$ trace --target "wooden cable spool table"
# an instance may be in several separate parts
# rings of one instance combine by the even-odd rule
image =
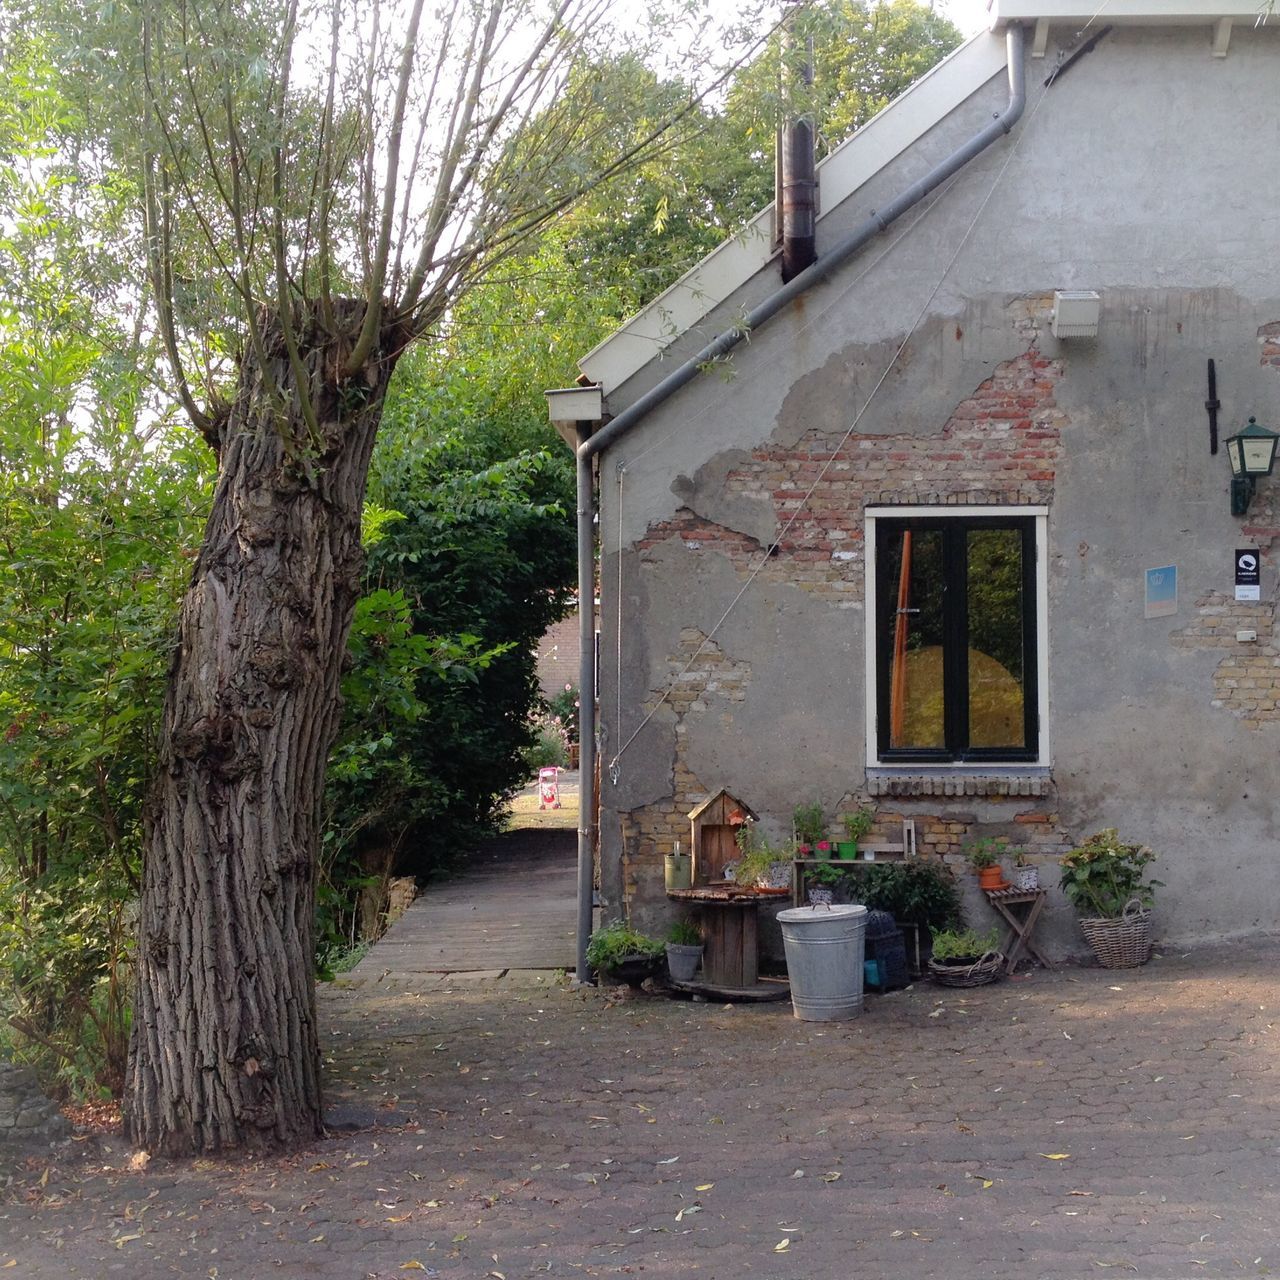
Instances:
[[[775,980],[760,980],[758,972],[757,914],[760,902],[789,895],[790,890],[766,891],[745,889],[727,882],[688,889],[668,889],[667,896],[703,909],[703,975],[700,981],[673,984],[680,988],[731,999],[766,1000],[787,998],[789,991],[787,983]]]

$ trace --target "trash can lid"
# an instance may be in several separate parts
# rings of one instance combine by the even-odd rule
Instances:
[[[866,914],[867,910],[865,906],[856,904],[820,905],[787,909],[778,913],[777,920],[781,923],[792,923],[853,917]]]

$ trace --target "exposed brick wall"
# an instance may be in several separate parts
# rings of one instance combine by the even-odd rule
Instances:
[[[1062,374],[1062,362],[1042,356],[1035,343],[1036,328],[1045,319],[1047,299],[1024,301],[1017,325],[1027,336],[1027,350],[999,367],[956,408],[940,433],[924,436],[840,435],[817,431],[806,432],[794,446],[763,445],[726,477],[726,494],[768,501],[778,522],[778,546],[771,556],[757,539],[680,507],[672,519],[652,525],[637,545],[642,565],[654,563],[656,549],[677,539],[689,555],[723,557],[743,580],[763,562],[763,580],[791,583],[838,606],[862,601],[864,590],[864,508],[877,503],[1045,505],[1051,500],[1064,419],[1053,394]],[[732,705],[750,696],[750,670],[708,643],[691,667],[690,659],[706,637],[688,627],[681,633],[679,651],[668,655],[668,681],[650,695],[650,709],[672,681],[667,702],[675,717],[676,749],[670,798],[622,814],[624,889],[628,902],[641,905],[641,923],[663,903],[661,858],[677,839],[688,849],[688,812],[728,779],[698,779],[688,767],[685,728],[688,718],[731,714]],[[916,815],[919,855],[963,867],[961,848],[980,831],[972,815],[947,815],[940,801],[936,815]],[[1011,843],[1054,855],[1070,846],[1055,814],[1036,811],[980,833],[1017,835]],[[872,841],[897,841],[902,814],[891,807],[880,810]],[[1023,793],[993,796],[1014,806],[1029,804],[1029,787]],[[851,792],[834,812],[844,812],[867,800]]]
[[[1198,650],[1221,650],[1223,655],[1213,674],[1214,697],[1213,706],[1228,710],[1248,728],[1257,729],[1267,722],[1280,720],[1280,658],[1274,630],[1275,601],[1235,602],[1222,593],[1210,593],[1196,601],[1197,616],[1189,625],[1172,636],[1171,641],[1176,648]],[[1243,629],[1254,630],[1258,637],[1253,643],[1236,640],[1236,632]]]
[[[793,449],[767,445],[753,451],[751,463],[728,473],[728,493],[769,501],[779,525],[778,546],[759,574],[765,581],[788,582],[835,601],[861,599],[863,588],[863,519],[865,507],[879,503],[964,504],[1036,504],[1050,501],[1064,420],[1053,396],[1063,366],[1032,347],[1015,359],[1004,363],[954,411],[941,434],[928,436],[874,436],[853,434],[846,441],[818,431],[807,432]],[[642,555],[675,538],[691,553],[723,555],[744,578],[759,565],[766,548],[750,536],[699,517],[689,508],[680,508],[672,519],[654,524],[637,544]]]

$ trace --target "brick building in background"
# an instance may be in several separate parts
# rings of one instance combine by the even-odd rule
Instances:
[[[1184,939],[1280,927],[1276,766],[1280,735],[1280,639],[1273,635],[1280,480],[1262,481],[1246,516],[1232,514],[1226,450],[1211,451],[1206,362],[1215,360],[1223,437],[1256,419],[1280,426],[1280,31],[1227,0],[1111,0],[1097,19],[1071,0],[995,0],[992,27],[947,58],[820,165],[817,258],[983,129],[1010,101],[1006,31],[1014,23],[1026,48],[1026,108],[1012,130],[737,347],[722,376],[698,376],[601,454],[601,883],[605,906],[655,930],[669,914],[660,857],[688,833],[688,811],[724,786],[753,808],[774,837],[788,836],[794,805],[817,799],[829,815],[873,802],[882,839],[913,818],[921,855],[960,865],[960,848],[977,835],[1005,836],[1033,853],[1053,889],[1044,933],[1050,951],[1080,950],[1072,916],[1055,887],[1054,856],[1108,825],[1160,853],[1157,930]],[[771,209],[581,362],[616,416],[780,287]],[[1263,565],[1260,599],[1236,599],[1234,553],[1252,547]]]
[[[537,674],[540,693],[545,698],[550,698],[564,691],[566,685],[577,686],[579,678],[580,647],[578,630],[579,616],[576,611],[551,626],[539,641],[537,659]]]

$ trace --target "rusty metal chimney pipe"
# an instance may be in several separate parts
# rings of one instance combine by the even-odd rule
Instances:
[[[816,260],[817,189],[814,122],[811,113],[788,120],[781,133],[779,166],[780,188],[777,207],[780,211],[782,249],[781,272],[783,282],[787,283]],[[812,36],[807,39],[805,61],[800,73],[800,83],[805,90],[811,89],[814,81],[814,46]],[[788,31],[787,46],[793,39]]]

